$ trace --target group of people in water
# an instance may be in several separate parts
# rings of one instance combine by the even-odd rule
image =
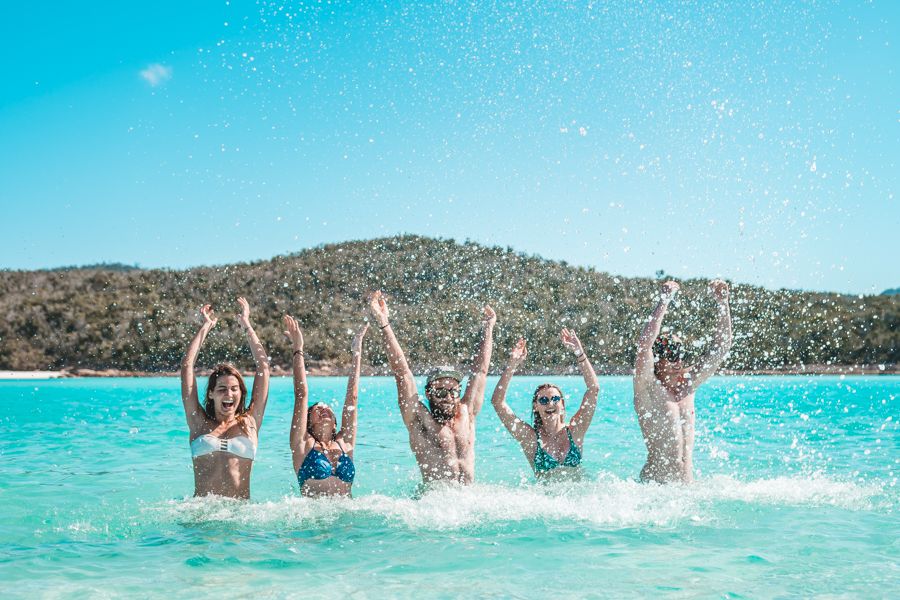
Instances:
[[[644,482],[692,482],[696,388],[716,372],[730,350],[732,338],[728,285],[716,279],[708,286],[718,305],[718,319],[712,343],[700,359],[688,364],[683,340],[672,334],[661,333],[663,319],[679,285],[672,280],[661,284],[659,300],[638,339],[634,378],[634,406],[649,455],[639,477]],[[245,380],[234,366],[223,362],[212,370],[201,406],[194,369],[199,350],[217,320],[210,304],[201,307],[202,325],[190,343],[181,366],[182,398],[189,428],[195,480],[195,494],[250,498],[249,481],[267,401],[270,370],[267,354],[251,324],[249,303],[240,297],[238,322],[246,332],[257,368],[248,406]],[[369,320],[378,328],[396,381],[399,408],[424,483],[448,480],[465,484],[475,481],[475,423],[483,405],[497,315],[489,305],[483,308],[480,340],[467,385],[462,390],[463,373],[452,367],[437,367],[428,372],[424,393],[427,405],[420,400],[417,385],[402,348],[393,331],[385,296],[377,291],[368,296]],[[289,438],[294,470],[303,496],[350,496],[356,470],[353,458],[357,432],[357,405],[363,341],[370,324],[363,324],[352,340],[352,365],[340,422],[329,405],[309,402],[302,331],[294,317],[284,315],[285,334],[291,343],[295,401]],[[559,335],[585,380],[586,391],[577,412],[568,420],[565,395],[554,383],[543,383],[533,393],[531,423],[520,418],[506,402],[506,393],[515,372],[527,356],[527,342],[520,338],[512,349],[490,401],[503,425],[518,443],[538,479],[567,478],[580,473],[585,436],[593,418],[600,390],[597,376],[576,333],[564,327]]]

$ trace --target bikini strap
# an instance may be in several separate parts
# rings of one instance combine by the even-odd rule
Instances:
[[[346,455],[347,454],[343,446],[338,438],[336,436],[335,440],[339,447],[342,453],[342,454]]]

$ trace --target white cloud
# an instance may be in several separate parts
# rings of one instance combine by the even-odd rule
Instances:
[[[158,63],[154,63],[140,71],[140,76],[152,86],[155,87],[171,79],[172,75],[172,68]]]

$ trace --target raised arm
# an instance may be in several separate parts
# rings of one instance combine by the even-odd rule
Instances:
[[[668,306],[675,294],[680,288],[679,284],[674,281],[667,281],[660,287],[660,298],[641,334],[638,341],[635,368],[635,382],[648,383],[653,381],[654,375],[654,363],[652,351],[653,345],[660,331]]]
[[[503,371],[492,395],[491,402],[501,422],[513,437],[520,445],[528,458],[532,461],[536,448],[536,435],[532,426],[518,418],[506,401],[506,394],[511,380],[516,369],[520,366],[527,356],[526,341],[521,337],[510,352],[510,357]]]
[[[473,416],[479,413],[483,406],[487,374],[489,369],[493,343],[493,331],[496,321],[496,313],[490,306],[486,305],[483,310],[481,337],[477,353],[462,402],[469,405]]]
[[[241,310],[238,316],[238,322],[247,334],[251,350],[256,366],[249,410],[250,415],[254,418],[257,429],[261,428],[263,417],[267,403],[270,373],[270,368],[268,356],[250,322],[250,309],[246,298],[241,297],[237,300]]]
[[[285,327],[285,334],[292,343],[292,357],[294,400],[294,407],[290,432],[290,446],[292,453],[295,471],[300,467],[299,463],[305,455],[303,444],[307,430],[308,404],[308,390],[303,349],[304,341],[302,333],[296,320],[291,316],[285,315],[283,319]]]
[[[692,381],[695,387],[699,385],[711,377],[726,358],[731,348],[733,340],[732,327],[729,303],[729,288],[726,282],[719,280],[715,280],[709,283],[709,290],[716,300],[718,313],[716,331],[712,345],[696,366],[691,369]]]
[[[581,447],[586,432],[592,421],[597,405],[599,390],[599,385],[597,377],[588,357],[584,351],[583,346],[573,329],[564,328],[561,332],[561,340],[566,347],[573,351],[575,359],[582,373],[586,387],[586,391],[583,397],[580,407],[570,422],[570,430],[577,444]]]
[[[347,389],[342,414],[340,435],[342,440],[352,448],[355,444],[355,438],[357,429],[358,409],[358,392],[363,340],[369,326],[367,322],[358,331],[351,344],[352,360],[352,366],[348,381]]]
[[[200,308],[202,324],[189,345],[181,364],[181,378],[182,398],[185,414],[192,438],[202,428],[206,420],[205,411],[199,403],[195,373],[195,362],[200,349],[210,331],[216,324],[218,319],[214,315],[211,305],[207,304]]]
[[[369,310],[379,328],[392,371],[395,377],[398,391],[398,402],[402,417],[408,429],[413,427],[416,422],[419,408],[422,404],[418,400],[416,384],[402,349],[395,335],[389,322],[389,313],[384,296],[379,290],[369,295]]]

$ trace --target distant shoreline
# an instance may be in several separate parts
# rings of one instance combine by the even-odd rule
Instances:
[[[894,364],[886,365],[807,365],[782,369],[766,369],[747,371],[723,369],[717,374],[727,376],[810,375],[900,375],[900,365]],[[11,380],[42,380],[80,378],[145,377],[178,377],[180,372],[160,372],[130,371],[114,369],[99,370],[80,368],[78,369],[20,371],[0,370],[0,381]],[[347,369],[327,365],[322,367],[312,366],[307,369],[308,376],[316,377],[347,377]],[[538,371],[526,371],[517,374],[524,376],[551,376],[578,375],[573,371],[564,370]],[[631,376],[631,369],[598,369],[598,376]],[[363,369],[362,376],[391,376],[390,371],[369,367]],[[272,373],[272,377],[290,377],[291,372],[280,367],[274,367]],[[208,375],[210,371],[198,369],[196,374],[202,377]],[[244,376],[253,376],[253,371],[245,371]]]

